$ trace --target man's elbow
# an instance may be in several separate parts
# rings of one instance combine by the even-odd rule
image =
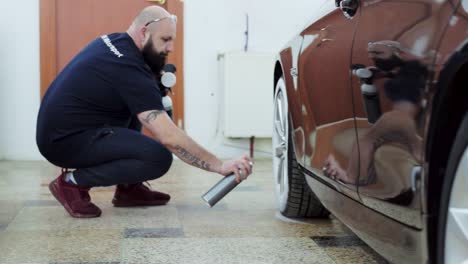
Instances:
[[[176,142],[172,135],[164,135],[160,137],[159,138],[159,142],[167,148],[170,149],[175,147]]]
[[[176,147],[178,143],[178,138],[180,138],[180,131],[176,127],[172,129],[165,129],[162,131],[154,131],[153,134],[158,141],[167,148],[171,149]]]
[[[179,130],[170,119],[165,113],[158,110],[153,110],[155,111],[150,111],[144,112],[138,115],[138,117],[142,123],[151,133],[154,139],[161,143],[163,145],[169,148],[175,145],[177,140],[177,135],[179,134]]]

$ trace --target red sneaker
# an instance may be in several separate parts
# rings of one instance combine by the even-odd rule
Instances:
[[[92,203],[89,194],[89,188],[68,183],[64,180],[65,173],[62,173],[61,175],[49,184],[49,189],[56,199],[63,205],[66,210],[72,217],[81,218],[89,218],[98,217],[101,215],[101,211],[96,205]]]
[[[135,184],[127,184],[125,185],[121,184],[117,185],[116,191],[112,202],[115,207],[121,207],[144,206],[148,206],[163,205],[167,204],[170,199],[170,195],[160,192],[154,191],[149,188],[141,183]]]

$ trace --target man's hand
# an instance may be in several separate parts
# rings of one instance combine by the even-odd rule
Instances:
[[[211,172],[215,172],[226,176],[232,173],[235,173],[237,182],[240,182],[245,179],[251,174],[252,170],[253,162],[247,155],[240,158],[224,162],[219,159],[215,156],[199,145],[184,132],[174,124],[164,110],[148,110],[137,115],[140,121],[146,128],[150,130],[155,139],[161,143],[173,153],[177,155],[183,161],[191,165]]]
[[[222,166],[221,167],[220,174],[226,176],[232,173],[236,174],[236,180],[239,184],[242,180],[245,180],[252,172],[253,160],[248,156],[246,155],[239,158],[223,162]]]

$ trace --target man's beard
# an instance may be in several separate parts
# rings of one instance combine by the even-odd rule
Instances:
[[[150,38],[147,44],[143,47],[142,52],[143,58],[146,63],[151,69],[153,73],[157,76],[159,76],[161,71],[163,67],[166,63],[166,60],[167,54],[161,52],[157,52],[154,48],[154,46],[151,38]]]
[[[387,59],[383,59],[377,58],[373,59],[376,67],[384,71],[390,71],[397,67],[399,67],[403,65],[403,60],[397,56],[396,55],[392,55],[391,57]]]

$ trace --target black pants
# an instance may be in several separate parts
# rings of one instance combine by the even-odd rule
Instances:
[[[171,152],[158,142],[144,135],[140,132],[141,126],[138,121],[133,120],[129,128],[107,127],[92,129],[73,135],[67,137],[47,145],[40,147],[40,151],[51,163],[64,168],[77,168],[73,173],[76,180],[79,185],[88,186],[107,186],[126,183],[136,183],[158,178],[165,174],[169,169],[172,163],[173,158]]]

